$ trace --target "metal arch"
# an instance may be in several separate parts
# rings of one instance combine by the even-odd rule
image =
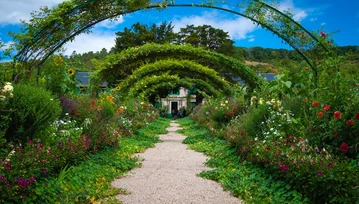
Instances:
[[[303,58],[310,66],[314,70],[317,72],[317,70],[309,58],[304,54],[300,48],[293,43],[287,38],[279,32],[275,30],[269,25],[264,24],[252,17],[235,11],[215,6],[202,4],[166,4],[165,6],[158,4],[153,5],[152,3],[143,8],[141,8],[125,12],[116,12],[112,15],[104,17],[100,19],[90,19],[90,20],[95,20],[77,28],[72,29],[69,33],[62,41],[58,41],[54,42],[43,49],[31,50],[31,45],[36,45],[41,43],[47,35],[53,34],[54,30],[46,31],[50,29],[54,29],[52,26],[57,22],[53,20],[53,23],[46,26],[34,36],[35,40],[39,35],[46,36],[38,38],[38,43],[34,42],[34,38],[30,43],[25,45],[15,57],[18,61],[28,61],[31,57],[35,57],[31,61],[36,61],[41,64],[51,55],[60,48],[67,42],[72,39],[77,35],[81,34],[94,25],[100,22],[105,20],[114,18],[117,16],[135,12],[146,9],[155,9],[153,8],[162,9],[165,7],[200,7],[220,10],[242,16],[264,27],[272,32],[278,36],[287,43],[300,54]],[[306,29],[292,19],[290,17],[264,2],[257,0],[253,1],[260,3],[265,7],[283,16],[289,20],[297,26],[301,30],[309,35],[315,42],[320,44],[325,50],[328,54],[330,53],[322,43]],[[83,7],[95,1],[96,0],[91,0],[87,2],[77,6],[71,10],[65,13],[63,17]],[[36,60],[40,57],[40,61]]]

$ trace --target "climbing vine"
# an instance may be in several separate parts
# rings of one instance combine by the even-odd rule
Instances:
[[[172,89],[178,87],[182,87],[190,89],[196,88],[203,91],[208,95],[219,96],[220,92],[216,90],[213,86],[203,80],[199,79],[191,79],[186,77],[184,78],[180,78],[176,75],[170,75],[166,73],[160,76],[154,75],[150,76],[142,79],[136,82],[134,86],[129,89],[128,95],[139,96],[137,95],[142,95],[143,97],[148,96],[151,94],[155,94],[157,90],[161,88],[165,88]]]
[[[211,51],[200,48],[196,48],[190,45],[175,45],[167,44],[163,45],[157,44],[146,44],[139,47],[130,48],[121,52],[121,53],[110,55],[103,64],[104,68],[100,73],[103,80],[108,81],[124,78],[132,73],[134,69],[140,66],[144,63],[151,63],[157,60],[172,58],[175,60],[180,59],[184,59],[191,60],[215,70],[229,81],[233,81],[233,79],[239,77],[245,81],[249,86],[253,88],[257,85],[258,77],[254,71],[249,68],[240,61],[230,57]]]
[[[158,74],[168,73],[174,75],[172,74],[177,74],[183,78],[188,77],[202,79],[206,81],[212,85],[217,89],[222,90],[226,93],[229,93],[229,89],[230,87],[228,82],[219,76],[215,70],[209,68],[188,60],[179,60],[175,61],[170,59],[168,60],[160,60],[153,63],[144,65],[135,70],[131,75],[122,81],[119,85],[122,92],[129,92],[130,88],[134,86],[137,81],[144,77],[153,75]]]

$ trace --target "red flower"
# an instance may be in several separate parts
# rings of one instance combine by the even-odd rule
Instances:
[[[329,111],[330,109],[330,105],[325,105],[323,109],[325,111]]]
[[[317,175],[319,177],[323,176],[322,175],[322,172],[318,172]]]
[[[331,164],[330,162],[328,165],[328,168],[332,168],[333,166],[332,162]]]
[[[101,108],[103,107],[99,106],[97,108],[99,111],[103,109]]]
[[[341,152],[346,153],[348,149],[348,144],[347,143],[343,143],[340,147]]]
[[[324,117],[323,116],[323,112],[319,112],[317,116],[320,118]]]
[[[336,119],[340,119],[341,115],[340,111],[335,111],[333,117]]]
[[[324,32],[320,32],[320,35],[325,38],[326,38],[326,34]]]
[[[312,103],[312,107],[317,107],[321,104],[319,102],[315,101],[313,102]]]
[[[356,119],[359,120],[359,113],[356,113]]]
[[[352,120],[348,120],[346,123],[350,126],[354,125],[356,123]]]

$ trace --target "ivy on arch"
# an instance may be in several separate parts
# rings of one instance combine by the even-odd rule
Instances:
[[[172,0],[164,0],[160,1],[144,0],[133,1],[123,0],[89,0],[85,1],[75,0],[68,0],[51,9],[45,7],[39,12],[32,13],[32,19],[28,22],[23,22],[24,25],[21,33],[13,34],[16,48],[19,52],[15,57],[15,61],[31,62],[37,64],[41,64],[52,54],[63,46],[66,42],[71,41],[79,34],[91,32],[91,27],[98,23],[107,19],[116,20],[119,16],[135,12],[141,10],[155,9],[162,10],[172,7],[198,7],[215,9],[227,12],[247,18],[281,38],[283,42],[287,43],[294,49],[304,58],[311,68],[317,72],[317,67],[321,59],[330,56],[332,42],[323,35],[316,32],[310,32],[293,19],[293,15],[289,11],[281,12],[276,4],[269,4],[261,0],[252,0],[240,1],[234,5],[232,10],[221,7],[226,1],[205,0],[200,4],[189,3],[177,4]]]
[[[160,76],[154,75],[150,76],[142,79],[136,82],[134,86],[129,89],[128,95],[133,96],[148,96],[155,93],[159,89],[164,87],[170,89],[178,87],[182,87],[192,89],[195,87],[199,89],[208,95],[216,97],[220,95],[220,92],[213,87],[213,86],[201,79],[192,79],[187,77],[181,78],[176,75],[170,75],[166,73]]]
[[[129,92],[130,88],[134,86],[140,80],[145,77],[157,74],[161,74],[166,73],[174,75],[177,74],[183,78],[191,76],[190,78],[201,79],[212,85],[216,89],[221,90],[225,93],[230,94],[230,83],[223,78],[221,78],[215,70],[209,68],[188,60],[173,60],[169,59],[167,60],[160,60],[155,62],[151,64],[146,64],[140,67],[133,72],[130,76],[125,79],[118,85],[121,89],[121,92],[125,93]]]
[[[106,81],[113,81],[119,78],[124,78],[139,66],[144,63],[151,63],[158,60],[173,58],[173,60],[184,59],[191,60],[215,70],[227,79],[227,81],[233,81],[233,78],[237,78],[239,77],[243,80],[252,88],[257,87],[258,76],[252,69],[248,68],[245,64],[238,60],[212,51],[194,47],[190,45],[181,45],[165,44],[163,45],[150,43],[139,47],[130,48],[125,50],[120,53],[108,56],[104,64],[104,68],[100,74],[102,79]],[[121,70],[122,75],[118,72]]]

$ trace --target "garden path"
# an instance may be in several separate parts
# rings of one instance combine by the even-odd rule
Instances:
[[[130,193],[129,195],[119,195],[115,197],[125,204],[139,204],[143,203],[150,204],[168,204],[173,203],[190,204],[188,203],[199,204],[209,203],[218,204],[229,204],[242,203],[240,199],[234,197],[228,192],[224,191],[219,183],[196,176],[201,171],[211,169],[202,164],[206,161],[207,157],[200,153],[187,149],[187,145],[182,144],[183,135],[176,133],[180,126],[174,121],[172,121],[167,134],[158,135],[163,142],[157,143],[155,148],[148,149],[143,153],[137,155],[144,159],[141,168],[137,168],[131,171],[124,177],[111,182],[114,187],[127,189]]]

